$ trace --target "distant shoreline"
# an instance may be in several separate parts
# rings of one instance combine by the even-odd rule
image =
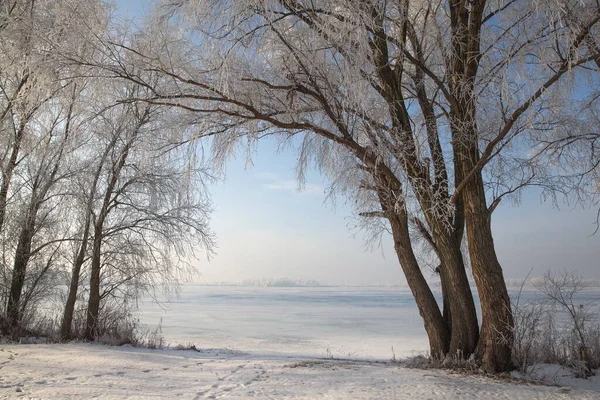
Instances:
[[[364,284],[360,285],[348,284],[331,284],[315,282],[313,283],[291,282],[264,282],[260,281],[226,282],[228,281],[218,282],[193,282],[185,284],[185,286],[216,287],[238,287],[271,288],[394,288],[409,289],[408,285],[400,283],[396,284]],[[536,285],[538,284],[538,280],[534,278],[524,283],[522,280],[510,279],[506,280],[507,288],[514,289],[518,289],[522,287],[525,289],[536,289]],[[587,289],[596,289],[600,288],[600,281],[589,279]],[[470,287],[476,290],[476,286],[472,281]],[[431,286],[434,288],[437,282]]]

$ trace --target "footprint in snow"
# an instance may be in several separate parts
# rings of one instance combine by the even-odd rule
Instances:
[[[143,373],[148,373],[152,371],[149,369],[145,369],[147,370],[142,370]]]
[[[74,381],[78,379],[78,377],[68,377],[64,379],[71,381]]]

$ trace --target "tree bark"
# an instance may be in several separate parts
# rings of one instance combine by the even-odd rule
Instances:
[[[90,288],[86,324],[85,339],[92,341],[96,339],[98,335],[98,320],[100,305],[100,280],[101,258],[102,230],[102,221],[95,224],[95,225],[91,265]]]
[[[511,353],[513,341],[513,330],[514,324],[510,300],[503,275],[502,269],[495,252],[491,228],[490,217],[487,207],[481,172],[477,172],[462,193],[465,204],[465,212],[467,231],[467,238],[473,272],[480,298],[482,314],[481,336],[477,350],[477,357],[482,363],[485,370],[491,373],[504,372],[512,369]],[[474,159],[467,163],[474,166]]]
[[[31,254],[31,246],[33,234],[33,227],[30,221],[31,217],[29,217],[20,233],[17,245],[13,267],[12,279],[11,280],[10,294],[7,305],[7,316],[10,327],[14,330],[13,334],[18,334],[18,329],[20,321],[20,299],[25,280],[26,270]]]
[[[68,296],[63,317],[63,321],[61,327],[61,336],[64,340],[68,340],[72,338],[72,323],[79,284],[80,273],[84,262],[89,240],[94,198],[97,191],[98,182],[102,173],[103,168],[108,156],[113,149],[117,142],[118,136],[115,135],[106,147],[97,167],[91,187],[88,194],[86,205],[86,214],[81,244],[75,260],[74,261]]]
[[[403,209],[398,212],[388,216],[392,230],[394,245],[397,256],[417,305],[420,314],[424,322],[425,329],[428,335],[430,346],[430,353],[433,358],[444,358],[448,352],[450,341],[450,333],[442,315],[436,300],[428,284],[423,275],[413,251],[408,228],[408,220],[406,211]]]
[[[445,298],[448,303],[451,331],[451,338],[448,356],[462,358],[466,358],[475,352],[479,337],[479,328],[474,300],[466,273],[460,243],[455,241],[450,233],[439,237],[436,243],[441,264],[441,275],[443,288],[446,292]]]
[[[81,244],[75,260],[73,266],[68,296],[63,316],[63,320],[61,326],[61,338],[64,340],[68,340],[72,338],[72,323],[77,296],[80,274],[85,259],[85,255],[88,241],[90,220],[89,222],[89,215],[86,219],[86,224]]]
[[[513,337],[513,318],[508,294],[501,267],[495,252],[491,228],[490,214],[487,207],[481,169],[474,170],[479,158],[479,142],[476,111],[477,107],[477,98],[474,87],[478,72],[480,57],[480,37],[486,0],[474,0],[469,3],[462,1],[450,1],[452,53],[450,63],[450,89],[455,101],[451,109],[451,124],[453,148],[456,165],[460,165],[461,175],[466,176],[473,174],[462,191],[455,193],[463,202],[468,244],[472,270],[479,293],[482,312],[482,325],[476,355],[486,371],[494,373],[511,370],[511,353]],[[459,180],[455,185],[463,184]]]
[[[100,305],[100,281],[101,259],[101,252],[104,230],[104,223],[110,211],[110,205],[114,200],[113,195],[130,150],[134,143],[141,127],[148,121],[150,109],[146,108],[132,133],[121,150],[115,164],[113,164],[109,181],[105,191],[102,206],[97,219],[94,224],[94,234],[91,267],[90,286],[87,315],[85,337],[90,341],[95,339],[98,335],[98,320]]]
[[[450,297],[449,279],[446,275],[446,269],[440,265],[437,270],[440,276],[441,287],[442,295],[442,302],[443,304],[442,313],[444,321],[450,333],[452,332],[452,319],[449,295]]]
[[[449,352],[465,358],[474,352],[478,338],[478,328],[476,310],[464,268],[460,246],[451,240],[453,233],[450,226],[445,226],[432,211],[437,200],[430,189],[432,182],[427,166],[421,161],[417,150],[409,111],[401,83],[404,69],[400,62],[394,66],[390,61],[388,45],[388,37],[378,11],[373,7],[371,11],[373,18],[376,23],[373,29],[373,38],[370,44],[373,54],[373,61],[377,69],[377,74],[381,87],[382,96],[388,104],[390,114],[395,131],[395,145],[403,150],[398,160],[402,165],[410,182],[414,193],[432,230],[433,239],[436,246],[442,246],[439,254],[447,285],[452,329]],[[431,144],[434,161],[438,166],[435,170],[439,178],[443,178],[445,169],[440,166],[444,155],[439,153],[435,137],[438,133],[433,122],[435,115],[426,115],[428,136],[433,141]],[[421,90],[419,99],[426,110],[433,114],[425,94]],[[438,181],[435,185],[439,186],[442,182]]]

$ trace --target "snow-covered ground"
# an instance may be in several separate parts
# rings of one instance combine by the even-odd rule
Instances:
[[[5,399],[176,399],[357,399],[562,399],[600,399],[600,380],[596,377],[585,382],[589,389],[523,384],[478,376],[466,376],[445,371],[408,369],[389,363],[299,358],[242,353],[226,349],[186,350],[157,350],[84,344],[61,345],[0,345],[0,398]]]

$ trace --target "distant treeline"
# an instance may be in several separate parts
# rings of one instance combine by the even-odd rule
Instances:
[[[200,283],[203,286],[237,286],[260,287],[317,287],[322,286],[318,280],[297,280],[285,278],[280,279],[248,279],[241,282],[227,282],[227,281]]]

